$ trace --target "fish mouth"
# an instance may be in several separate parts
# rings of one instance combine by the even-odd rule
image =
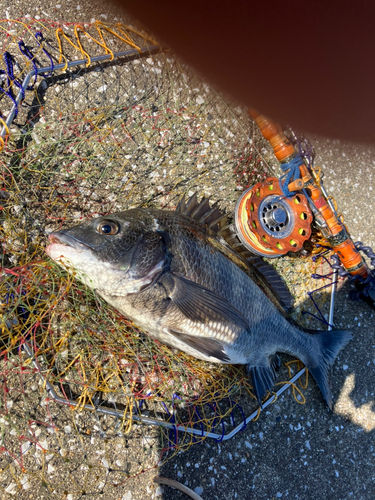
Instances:
[[[74,237],[63,232],[58,232],[54,233],[51,233],[48,238],[51,244],[56,244],[71,247],[80,252],[84,251],[90,248],[89,246],[82,242],[78,240]]]

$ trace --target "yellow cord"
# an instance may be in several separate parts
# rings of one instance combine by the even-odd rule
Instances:
[[[132,41],[122,30],[120,27],[121,25],[119,22],[116,26],[118,30],[122,32],[123,36],[120,35],[114,31],[110,28],[106,26],[100,21],[96,21],[95,26],[103,43],[105,44],[105,41],[103,35],[102,30],[105,30],[122,41],[139,51],[141,51],[141,49],[134,43]]]
[[[75,45],[70,39],[64,32],[62,28],[58,28],[55,33],[58,40],[61,55],[59,59],[59,63],[61,63],[61,56],[63,55],[62,50],[62,43],[60,39],[60,35],[61,36],[72,46],[77,50],[81,52],[83,59],[87,59],[86,67],[90,65],[91,63],[91,59],[89,55],[83,48],[80,41],[78,36],[76,35],[78,39],[77,41],[79,45]],[[67,66],[67,61],[66,64],[63,70],[66,70]]]
[[[101,35],[101,38],[102,42],[100,42],[90,35],[81,25],[77,25],[75,28],[75,33],[77,40],[78,43],[82,51],[83,49],[80,40],[78,30],[81,30],[85,36],[89,38],[104,49],[106,53],[106,54],[110,54],[110,60],[113,60],[114,56],[113,52],[112,51],[107,45],[103,37]],[[91,63],[91,58],[90,61]]]

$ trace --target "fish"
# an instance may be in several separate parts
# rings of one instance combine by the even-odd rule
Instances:
[[[294,299],[273,267],[243,247],[228,217],[216,206],[211,207],[209,199],[203,198],[200,202],[195,194],[189,198],[183,197],[174,211],[154,208],[136,208],[88,220],[70,228],[51,233],[46,251],[48,256],[65,267],[118,311],[148,333],[150,337],[197,358],[213,363],[245,365],[251,377],[255,395],[260,405],[267,393],[272,391],[281,363],[277,353],[286,353],[301,360],[315,379],[329,408],[332,409],[332,393],[330,381],[330,370],[339,352],[352,338],[351,332],[339,330],[333,331],[314,331],[303,328],[290,317]]]

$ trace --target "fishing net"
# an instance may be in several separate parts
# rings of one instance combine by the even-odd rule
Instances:
[[[150,37],[124,25],[76,25],[27,19],[0,21],[2,52],[0,79],[0,125],[3,129],[0,166],[1,348],[0,368],[2,392],[0,407],[2,484],[7,495],[53,495],[71,500],[104,491],[113,499],[128,478],[155,466],[213,433],[219,441],[258,408],[246,372],[242,367],[213,365],[193,358],[155,342],[44,254],[48,232],[69,227],[84,219],[141,206],[150,206],[173,209],[183,193],[209,196],[229,213],[233,210],[240,191],[270,175],[278,175],[277,162],[245,109],[225,99]],[[320,257],[316,262],[287,257],[276,263],[297,299],[296,314],[302,322],[302,309],[308,309],[305,292],[331,283],[326,279],[328,263]],[[326,311],[324,290],[315,294],[322,316]],[[315,267],[322,265],[319,287],[310,277]],[[287,368],[283,367],[279,380],[289,380]],[[296,399],[303,403],[303,395],[295,393]],[[100,453],[91,451],[100,445]]]

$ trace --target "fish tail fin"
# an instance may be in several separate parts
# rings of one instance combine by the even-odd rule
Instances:
[[[321,391],[323,396],[327,403],[330,409],[332,409],[332,394],[329,376],[329,371],[335,360],[340,350],[345,347],[352,337],[352,332],[336,330],[321,332],[315,332],[313,336],[315,342],[315,348],[317,351],[314,356],[304,363],[313,376]]]

